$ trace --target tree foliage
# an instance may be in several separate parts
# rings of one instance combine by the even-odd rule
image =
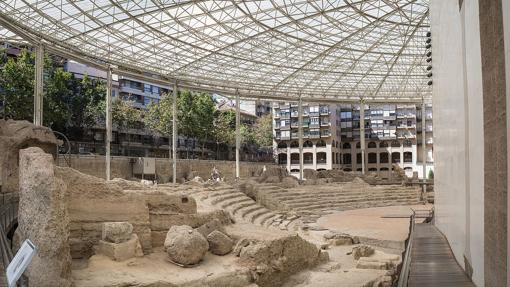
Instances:
[[[64,131],[73,128],[79,129],[92,126],[104,119],[106,87],[103,81],[92,79],[86,75],[81,79],[77,79],[73,74],[66,71],[46,55],[44,61],[44,76],[43,117],[44,125],[48,126],[55,130]],[[19,56],[11,58],[6,56],[5,51],[0,51],[0,64],[1,68],[0,75],[0,99],[5,100],[4,117],[12,119],[32,121],[33,116],[34,74],[34,55],[22,48]]]
[[[135,128],[137,128],[143,120],[142,115],[142,111],[138,110],[139,109],[134,108],[134,102],[128,99],[122,99],[117,97],[112,100],[112,120],[115,125],[119,127],[119,129],[124,130]]]
[[[271,146],[273,142],[272,123],[272,115],[269,113],[257,119],[257,120],[253,128],[253,136],[255,143],[259,145],[260,146]]]
[[[151,101],[148,106],[144,116],[144,122],[146,126],[154,132],[163,136],[172,137],[173,106],[173,99],[171,94],[166,93],[161,96],[159,103]]]
[[[18,57],[14,58],[7,58],[4,50],[0,58],[3,60],[0,75],[0,81],[1,93],[3,94],[2,101],[4,101],[4,117],[13,119],[26,120],[32,120],[33,110],[33,100],[34,68],[34,58],[27,50],[23,49]]]

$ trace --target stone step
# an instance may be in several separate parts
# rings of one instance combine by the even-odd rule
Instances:
[[[253,219],[253,223],[255,224],[264,226],[264,223],[272,217],[276,216],[277,215],[273,212],[269,210],[268,210],[269,212],[265,214],[263,214],[259,216],[258,217]]]
[[[228,190],[216,191],[212,191],[210,194],[210,196],[211,198],[220,196],[233,193],[237,191],[234,189],[230,189]]]
[[[247,219],[248,216],[253,213],[266,209],[266,208],[260,205],[257,204],[249,208],[247,208],[241,209],[238,213],[243,219]]]
[[[278,199],[283,199],[288,198],[306,196],[314,197],[321,196],[325,196],[348,195],[355,195],[378,194],[413,194],[418,192],[410,190],[402,191],[395,191],[379,191],[375,192],[369,191],[370,192],[364,191],[325,191],[294,192],[296,191],[290,192],[285,192],[275,193],[271,196]]]
[[[375,201],[370,203],[364,202],[366,203],[343,204],[336,204],[325,206],[327,205],[310,205],[306,207],[299,208],[298,210],[301,211],[323,212],[332,210],[339,211],[356,209],[387,206],[410,205],[420,204],[420,201],[418,200],[414,201],[396,202],[387,202]]]
[[[290,199],[284,199],[280,198],[279,201],[284,202],[289,202],[307,201],[319,199],[331,200],[332,199],[337,199],[364,198],[371,198],[375,197],[380,198],[380,197],[393,198],[406,198],[420,196],[417,194],[391,194],[387,195],[375,194],[364,194],[362,195],[334,195],[322,196],[324,195],[314,196],[310,195],[297,197],[293,197]]]
[[[405,200],[412,200],[420,197],[415,197],[393,198],[389,198],[385,196],[373,196],[371,197],[360,197],[348,198],[328,199],[305,200],[295,201],[281,201],[281,204],[293,208],[305,207],[310,205],[314,205],[323,203],[327,204],[338,203],[345,203],[368,202],[379,201],[390,200],[394,200],[396,201],[400,199]]]
[[[415,200],[409,199],[411,200],[393,200],[389,201],[379,200],[360,200],[356,201],[330,202],[325,201],[316,203],[303,204],[297,205],[287,205],[290,209],[301,210],[308,210],[317,208],[337,206],[341,207],[348,206],[352,206],[365,205],[368,207],[374,206],[379,203],[384,203],[386,202],[391,203],[395,203],[391,205],[399,205],[403,203],[407,203],[414,204],[415,202],[419,202],[419,199],[413,199]]]
[[[263,216],[271,213],[271,211],[266,208],[263,208],[255,212],[250,212],[252,213],[248,215],[245,215],[245,219],[249,221],[250,222],[255,224],[256,220],[261,217]]]
[[[354,200],[361,199],[359,200],[372,199],[402,199],[414,198],[419,197],[419,195],[411,194],[406,194],[404,195],[355,195],[349,196],[345,195],[337,196],[326,197],[322,196],[308,197],[298,197],[283,199],[273,199],[276,204],[281,203],[295,204],[302,203],[306,203],[320,201],[335,201]]]
[[[277,220],[283,216],[279,214],[275,214],[271,216],[262,221],[261,222],[262,225],[266,227],[273,226],[274,221]]]
[[[213,197],[214,198],[211,200],[211,204],[216,205],[223,202],[228,200],[231,199],[242,197],[246,197],[246,195],[242,193],[238,192],[233,193],[227,194],[221,196]]]
[[[238,204],[237,205],[233,205],[231,209],[232,214],[234,215],[240,211],[241,209],[248,208],[255,206],[259,206],[258,205],[255,201],[252,200],[251,202],[247,202]]]
[[[253,201],[251,198],[247,197],[239,197],[226,201],[222,202],[220,205],[221,208],[225,209],[229,208],[234,205],[241,203],[247,202],[251,202]]]

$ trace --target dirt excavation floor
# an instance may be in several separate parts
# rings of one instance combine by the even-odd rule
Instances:
[[[408,236],[409,228],[409,218],[396,218],[399,217],[408,217],[412,213],[411,209],[418,210],[431,210],[433,205],[428,204],[426,205],[392,206],[360,209],[337,212],[320,217],[317,222],[319,226],[329,230],[333,230],[359,237],[361,242],[381,247],[394,248],[403,248],[402,244]]]

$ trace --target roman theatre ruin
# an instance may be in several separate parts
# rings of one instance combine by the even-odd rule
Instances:
[[[432,205],[423,203],[420,186],[397,170],[390,179],[341,171],[305,171],[305,180],[298,180],[281,167],[271,164],[253,169],[252,176],[234,180],[201,178],[192,168],[177,184],[160,182],[151,184],[139,180],[118,178],[108,181],[59,164],[55,152],[58,141],[49,129],[22,122],[0,120],[0,145],[5,152],[1,156],[2,191],[3,199],[19,205],[17,223],[8,234],[15,252],[24,239],[30,239],[37,247],[37,253],[25,274],[31,286],[75,286],[79,287],[150,286],[262,286],[392,286],[397,282],[402,265],[402,257],[410,226],[409,216],[413,209],[428,209]],[[213,178],[222,172],[215,169]]]

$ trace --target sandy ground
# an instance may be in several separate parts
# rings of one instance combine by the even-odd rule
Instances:
[[[222,276],[243,276],[239,274],[246,274],[246,270],[241,267],[236,263],[237,259],[234,255],[218,256],[208,253],[202,262],[198,265],[192,268],[181,268],[167,261],[167,254],[161,249],[149,255],[139,258],[134,258],[121,262],[116,262],[102,255],[96,255],[90,258],[88,262],[88,267],[77,270],[73,270],[73,277],[76,287],[124,286],[153,286],[149,284],[167,283],[180,285],[203,278],[212,278]]]
[[[408,235],[409,229],[409,219],[405,218],[383,218],[383,216],[393,216],[397,215],[408,216],[412,213],[411,208],[418,210],[431,209],[433,205],[414,205],[410,206],[395,206],[360,209],[338,212],[324,216],[318,219],[317,224],[322,227],[332,230],[347,233],[354,236],[369,238],[382,241],[405,241]]]

